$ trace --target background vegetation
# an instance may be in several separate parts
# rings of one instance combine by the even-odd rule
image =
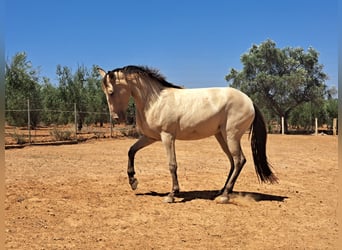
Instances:
[[[333,87],[329,89],[325,83],[328,78],[319,62],[319,53],[311,47],[306,51],[302,48],[277,48],[275,42],[267,40],[259,45],[253,45],[248,52],[241,56],[242,70],[231,69],[225,78],[230,86],[240,89],[252,98],[255,103],[262,109],[268,124],[272,124],[273,120],[279,123],[280,117],[285,117],[285,132],[289,132],[289,126],[310,131],[314,122],[314,118],[318,117],[319,125],[326,124],[331,126],[333,118],[337,118],[338,108],[337,90]],[[31,127],[35,129],[38,125],[65,124],[72,123],[74,119],[74,103],[77,108],[77,123],[79,132],[85,124],[97,124],[101,125],[109,120],[108,108],[105,96],[101,87],[101,80],[95,65],[90,69],[80,64],[74,72],[69,66],[56,65],[57,85],[52,84],[48,77],[40,77],[39,70],[32,65],[24,51],[13,56],[10,62],[6,62],[5,81],[5,99],[6,123],[15,126],[27,126],[27,100],[30,99],[31,121]],[[127,113],[127,124],[135,124],[135,108],[134,101],[131,97]]]
[[[48,78],[44,77],[40,78],[39,72],[28,59],[26,53],[22,52],[14,55],[11,61],[6,63],[5,82],[6,91],[5,100],[6,120],[8,124],[16,126],[27,126],[27,109],[28,105],[27,100],[29,99],[30,103],[31,117],[31,125],[33,129],[40,124],[46,125],[57,124],[66,124],[74,122],[74,106],[76,103],[78,130],[82,130],[83,124],[97,124],[101,125],[109,120],[108,107],[106,99],[101,87],[101,80],[95,66],[90,69],[82,65],[78,66],[74,73],[70,67],[57,65],[56,70],[58,85],[52,84]],[[135,122],[134,115],[134,104],[130,103],[127,113],[127,122],[132,125]]]
[[[328,78],[323,69],[323,65],[319,63],[319,53],[313,48],[310,47],[306,52],[303,48],[295,48],[289,47],[281,48],[277,48],[275,42],[271,40],[267,40],[259,45],[253,45],[248,52],[241,56],[241,61],[243,66],[242,70],[231,69],[226,78],[230,86],[240,89],[252,98],[254,102],[258,105],[269,118],[279,120],[284,116],[284,132],[288,134],[289,128],[289,124],[296,127],[303,127],[309,130],[314,123],[314,119],[318,117],[319,125],[326,124],[331,125],[333,118],[337,118],[338,108],[336,95],[338,91],[334,88],[328,88],[325,82]]]

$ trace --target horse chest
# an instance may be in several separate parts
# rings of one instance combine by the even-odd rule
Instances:
[[[160,140],[160,134],[161,130],[159,125],[158,127],[154,122],[147,120],[145,116],[140,114],[137,114],[136,120],[138,132],[148,137],[158,140]]]

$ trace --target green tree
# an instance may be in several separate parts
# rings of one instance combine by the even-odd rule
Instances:
[[[312,105],[317,106],[321,105],[324,95],[326,87],[325,82],[327,76],[323,71],[323,65],[319,64],[318,60],[319,54],[316,50],[310,47],[306,52],[301,48],[286,47],[282,49],[276,47],[276,43],[271,40],[267,40],[259,45],[253,45],[248,52],[241,56],[241,61],[244,68],[240,71],[232,68],[229,73],[225,78],[229,83],[230,86],[240,89],[251,97],[257,105],[264,109],[268,109],[272,113],[278,117],[284,117],[285,123],[285,133],[288,133],[288,120],[291,113],[295,108],[304,103],[311,102]]]
[[[127,110],[126,111],[126,123],[131,125],[135,125],[136,123],[136,108],[135,103],[133,97],[130,97]]]
[[[289,122],[291,125],[296,127],[296,129],[303,129],[308,132],[311,131],[312,133],[313,123],[313,119],[312,109],[310,103],[303,103],[295,108],[291,113],[291,114],[289,118]]]
[[[108,120],[108,115],[104,114],[103,113],[108,111],[106,98],[101,89],[101,80],[95,66],[90,70],[84,66],[78,66],[78,67],[74,74],[69,67],[58,65],[56,71],[59,84],[59,94],[60,98],[63,102],[62,106],[64,110],[70,111],[74,110],[74,105],[76,102],[77,112],[77,122],[79,132],[82,128],[84,123],[89,124],[98,122],[102,125],[104,121]],[[65,123],[74,121],[73,113],[64,113],[63,118]]]
[[[85,119],[86,124],[95,123],[95,124],[100,123],[100,126],[103,126],[103,122],[108,121],[108,107],[106,98],[102,91],[101,83],[101,79],[96,66],[93,66],[89,75],[87,79],[85,89],[86,87],[86,108],[88,112],[92,112],[94,113],[89,113]]]
[[[43,111],[41,115],[41,120],[46,124],[44,125],[58,124],[59,122],[60,117],[60,113],[56,111],[61,110],[61,107],[62,103],[60,98],[59,89],[54,86],[51,84],[49,79],[45,77],[43,77],[43,84],[41,87],[41,97],[42,101]]]
[[[74,111],[74,104],[76,104],[77,112],[78,113],[77,120],[78,130],[80,131],[82,129],[85,116],[86,116],[86,94],[84,86],[88,74],[86,68],[83,66],[79,66],[73,75],[71,68],[64,66],[58,65],[56,70],[58,81],[59,79],[59,84],[60,96],[63,101],[64,110],[68,111]],[[73,121],[73,115],[71,112],[69,113],[66,112],[64,115],[64,121],[65,123]]]
[[[61,100],[61,103],[60,110],[67,111],[73,111],[74,109],[74,104],[75,100],[72,99],[72,95],[70,93],[71,91],[69,86],[73,84],[72,79],[72,73],[70,68],[65,66],[57,65],[56,73],[59,84],[58,86],[59,96]],[[59,122],[63,124],[66,124],[73,121],[73,114],[69,112],[62,112],[61,114],[60,112]]]
[[[87,95],[85,86],[87,82],[88,74],[87,68],[84,66],[78,66],[78,67],[73,77],[72,85],[69,86],[69,94],[71,94],[71,99],[72,101],[73,99],[76,104],[77,109],[78,113],[77,120],[78,130],[81,131],[84,122],[87,115]]]
[[[30,114],[31,125],[34,129],[38,125],[41,106],[40,88],[39,81],[38,70],[33,67],[31,62],[27,58],[27,53],[21,52],[14,55],[10,63],[6,63],[5,72],[5,89],[6,87],[5,106],[5,110],[27,110],[27,100],[30,100],[30,108],[32,111]],[[12,112],[8,111],[6,114],[6,120],[12,125],[19,126],[23,126],[27,125],[27,112],[18,112],[20,111]]]
[[[327,120],[326,123],[332,127],[333,119],[338,117],[338,106],[337,89],[334,87],[332,87],[327,90],[326,99],[324,106],[326,113]]]
[[[328,118],[327,124],[331,125],[332,127],[332,121],[333,119],[338,117],[338,99],[336,98],[334,99],[330,99],[326,100],[325,105],[325,107],[327,115],[327,120]]]
[[[301,128],[308,132],[313,132],[314,128],[314,119],[317,118],[318,120],[318,126],[321,126],[325,124],[332,127],[333,119],[337,118],[338,108],[338,99],[327,99],[322,101],[322,105],[314,108],[313,107],[310,102],[304,103],[298,106],[292,111],[289,119],[289,123],[294,126]]]

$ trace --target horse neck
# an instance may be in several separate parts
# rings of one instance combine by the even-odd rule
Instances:
[[[130,82],[131,87],[132,95],[135,100],[137,106],[139,110],[145,110],[149,108],[152,103],[156,101],[160,93],[163,89],[163,87],[159,84],[153,80],[148,80],[141,77],[139,77]]]

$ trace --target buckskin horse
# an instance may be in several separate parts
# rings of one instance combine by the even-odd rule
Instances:
[[[135,177],[134,162],[135,154],[141,149],[157,141],[161,141],[166,149],[172,181],[172,188],[170,193],[165,197],[164,202],[174,202],[174,195],[179,192],[179,185],[177,175],[177,165],[175,147],[175,140],[196,140],[214,135],[230,162],[230,170],[224,186],[215,199],[217,203],[228,203],[230,194],[241,171],[247,160],[242,151],[240,141],[244,133],[250,129],[251,139],[251,146],[256,173],[260,181],[272,183],[277,182],[277,178],[272,171],[266,155],[266,146],[267,134],[264,120],[260,111],[247,95],[236,89],[228,87],[222,88],[208,88],[186,89],[168,82],[157,70],[142,66],[127,66],[107,72],[98,67],[98,71],[102,77],[102,87],[107,99],[110,112],[112,116],[117,115],[120,122],[124,120],[130,96],[134,98],[136,106],[136,124],[141,136],[136,143],[132,145],[128,152],[128,167],[127,171],[130,185],[134,191],[137,187],[138,182]]]

